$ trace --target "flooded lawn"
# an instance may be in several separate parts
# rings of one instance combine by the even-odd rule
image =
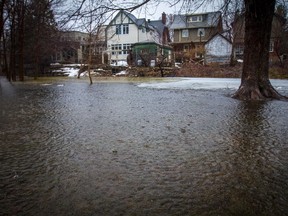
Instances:
[[[95,82],[92,86],[86,81],[71,79],[10,84],[0,78],[0,215],[85,215],[150,215],[206,215],[288,215],[288,103],[281,101],[251,102],[242,102],[229,97],[234,91],[235,79],[215,88],[198,88],[208,80],[195,80],[189,85],[187,79],[175,79],[176,87],[170,79],[158,80],[120,80]],[[288,81],[275,81],[276,88],[284,94],[288,96]],[[186,87],[179,85],[183,81]]]

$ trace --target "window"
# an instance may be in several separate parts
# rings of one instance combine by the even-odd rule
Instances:
[[[274,50],[274,41],[270,41],[269,52],[273,52]]]
[[[188,18],[188,22],[202,22],[202,15],[196,15],[192,16]]]
[[[120,25],[116,25],[116,35],[123,34],[129,34],[129,24],[124,24],[122,25],[118,24]]]
[[[199,36],[197,37],[201,37],[205,36],[205,32],[204,28],[199,28],[198,31],[197,35]]]
[[[123,54],[128,54],[130,49],[131,49],[131,44],[123,44]]]
[[[182,37],[188,37],[189,35],[189,30],[188,29],[184,29],[183,31],[182,29]]]
[[[129,25],[127,24],[123,24],[123,34],[129,34]]]
[[[121,25],[116,25],[116,32],[117,36],[119,34],[121,34]]]
[[[235,54],[238,55],[243,55],[244,51],[244,46],[240,44],[238,45],[236,45],[235,48]]]
[[[113,44],[111,45],[112,55],[122,54],[122,50],[121,52],[122,48],[121,44]]]

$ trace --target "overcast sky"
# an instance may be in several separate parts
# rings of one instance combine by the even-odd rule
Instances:
[[[196,4],[198,4],[202,2],[203,1],[190,1],[192,2],[194,7],[190,8],[184,7],[185,8],[182,7],[183,1],[181,1],[177,4],[172,6],[168,3],[174,1],[172,0],[168,0],[166,1],[162,0],[160,1],[154,0],[149,3],[134,11],[131,13],[134,15],[138,18],[144,18],[153,20],[157,20],[161,19],[162,13],[164,12],[167,14],[175,14],[198,13],[215,11],[220,10],[218,6],[222,0],[213,0],[213,4],[211,3],[207,5],[207,4],[199,8]],[[84,31],[83,27],[81,27],[84,23],[76,21],[78,22],[72,22],[71,26],[68,22],[67,28],[71,27],[72,28],[78,30]],[[114,17],[118,12],[119,11],[113,11],[115,12],[111,13],[106,23],[109,23]],[[123,0],[114,0],[113,2],[116,6],[121,7],[121,2],[123,2]],[[212,0],[210,1],[204,1],[205,3],[207,2],[211,2]],[[116,2],[119,1],[119,4]],[[69,7],[69,5],[66,6]],[[123,7],[125,7],[124,4]]]
[[[160,18],[163,12],[167,14],[174,14],[197,13],[206,12],[217,11],[219,8],[219,1],[215,0],[214,4],[205,5],[197,9],[198,8],[193,8],[189,10],[186,9],[188,8],[182,8],[182,3],[170,7],[168,3],[158,3],[158,5],[153,4],[151,5],[147,5],[140,8],[133,12],[134,15],[138,18],[145,18],[149,19],[156,20]]]

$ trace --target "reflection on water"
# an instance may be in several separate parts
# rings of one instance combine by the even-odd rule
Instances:
[[[140,88],[132,83],[97,83],[90,86],[85,82],[77,81],[45,83],[17,84],[13,86],[1,81],[0,101],[0,215],[288,215],[288,167],[287,102],[274,101],[251,103],[237,101],[225,96],[230,90],[209,91],[197,90],[163,90]]]

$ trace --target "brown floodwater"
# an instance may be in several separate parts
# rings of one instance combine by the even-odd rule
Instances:
[[[0,215],[57,215],[136,215],[197,215],[265,215],[274,216],[288,215],[288,103],[283,101],[245,102],[232,99],[229,95],[235,91],[227,88],[215,90],[171,89],[142,88],[137,85],[142,81],[99,82],[89,85],[87,80],[61,79],[9,84],[2,78],[0,84]]]

